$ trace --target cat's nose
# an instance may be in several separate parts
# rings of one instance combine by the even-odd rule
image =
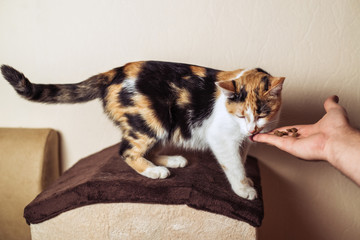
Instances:
[[[253,129],[255,130],[250,131],[251,134],[253,134],[257,133],[257,130]]]
[[[253,135],[258,133],[264,128],[260,128],[256,126],[255,129],[251,130],[250,133],[250,134],[254,134]]]

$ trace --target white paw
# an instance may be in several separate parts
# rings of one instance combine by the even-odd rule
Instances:
[[[168,156],[162,155],[164,156],[157,156],[154,162],[159,165],[161,165],[172,168],[182,168],[186,166],[188,162],[184,157],[180,156]]]
[[[182,168],[186,166],[188,162],[184,157],[180,156],[168,156],[167,162],[167,166],[173,168]]]
[[[156,179],[162,179],[166,178],[170,175],[170,171],[165,167],[159,166],[152,166],[154,167],[149,167],[144,171],[140,174],[149,178]]]
[[[242,186],[235,189],[233,189],[236,194],[243,198],[250,200],[253,200],[258,197],[257,196],[256,190],[252,187],[248,185],[242,185]]]

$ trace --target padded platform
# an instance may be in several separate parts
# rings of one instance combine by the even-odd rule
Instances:
[[[191,240],[206,239],[227,240],[231,239],[252,240],[257,239],[257,229],[245,222],[239,221],[222,215],[194,209],[185,205],[174,205],[131,203],[109,203],[103,204],[99,203],[81,207],[68,211],[48,220],[38,224],[31,224],[31,240],[66,240],[70,239],[83,240],[128,240],[181,239]]]
[[[99,203],[141,203],[173,205],[183,204],[193,208],[210,212],[246,222],[255,227],[260,226],[263,218],[263,205],[259,171],[256,159],[251,157],[247,159],[246,170],[248,175],[253,181],[259,197],[258,199],[250,201],[237,196],[232,190],[222,170],[210,153],[180,153],[189,160],[189,166],[182,169],[171,169],[171,177],[161,180],[153,180],[142,176],[133,171],[118,155],[118,144],[117,144],[81,160],[66,172],[49,188],[37,196],[25,209],[24,216],[29,224],[35,224],[43,222],[67,211],[84,206]]]

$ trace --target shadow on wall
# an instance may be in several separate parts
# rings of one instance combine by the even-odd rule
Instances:
[[[304,216],[304,208],[298,205],[298,201],[293,201],[297,194],[297,187],[287,179],[281,176],[266,165],[261,162],[259,164],[262,177],[262,182],[264,201],[265,216],[262,227],[258,229],[259,239],[321,239],[321,233],[319,232],[308,218],[311,218],[311,214],[307,217]]]
[[[298,195],[300,183],[295,182],[298,176],[293,176],[294,171],[298,170],[293,166],[297,164],[293,157],[286,153],[282,152],[274,147],[266,146],[263,144],[256,144],[252,148],[250,154],[255,155],[259,160],[259,165],[261,173],[265,215],[262,227],[258,229],[259,239],[321,239],[321,234],[315,229],[311,222],[302,214],[307,211],[306,206],[300,205],[298,199],[293,199]],[[284,98],[281,116],[278,126],[282,126],[302,124],[310,124],[319,120],[325,112],[323,108],[323,101],[319,101],[310,105],[299,104],[299,102],[304,102],[299,99],[288,99]],[[305,196],[304,204],[307,201]],[[306,177],[306,171],[303,176]]]
[[[325,113],[324,109],[323,104],[326,98],[322,99],[319,97],[313,97],[310,99],[316,99],[312,101],[312,102],[294,99],[283,99],[283,103],[280,121],[279,120],[278,127],[287,125],[310,124],[317,122]]]

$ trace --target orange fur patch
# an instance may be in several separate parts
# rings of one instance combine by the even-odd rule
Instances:
[[[154,166],[152,163],[143,157],[149,149],[156,141],[155,139],[148,136],[144,134],[138,133],[136,134],[138,138],[133,138],[125,135],[124,138],[125,139],[132,145],[132,148],[126,150],[123,154],[125,158],[125,162],[136,171],[140,173],[144,171],[149,167]]]
[[[245,177],[242,181],[241,179],[241,183],[244,185],[249,185],[248,181]]]
[[[179,106],[184,107],[190,103],[191,103],[190,96],[190,94],[188,90],[184,89],[180,89],[178,92],[178,100],[177,102]]]
[[[230,101],[226,102],[226,106],[227,110],[230,114],[236,114],[239,108],[242,108],[240,107],[245,106],[244,104],[236,102],[228,102]],[[243,105],[240,105],[241,104]]]
[[[106,83],[110,83],[115,76],[117,72],[115,72],[117,71],[113,69],[107,72],[100,74],[106,78],[101,79],[103,80],[106,80]]]
[[[190,68],[193,74],[199,77],[206,77],[206,68],[197,66],[190,66]]]
[[[165,134],[165,130],[163,129],[162,124],[157,118],[153,109],[152,109],[150,100],[146,96],[138,94],[134,95],[133,99],[134,103],[134,106],[126,107],[122,106],[118,98],[120,91],[121,93],[122,85],[120,84],[114,84],[108,87],[108,93],[105,98],[106,102],[105,110],[111,118],[115,121],[119,123],[123,131],[130,130],[132,129],[126,122],[126,117],[123,116],[126,114],[140,114],[150,128],[160,136]]]
[[[154,165],[154,164],[142,157],[140,157],[135,159],[127,158],[126,157],[125,162],[132,168],[137,172],[140,173],[144,172],[148,167],[153,167]]]
[[[168,157],[166,156],[156,156],[158,157],[153,157],[155,158],[151,161],[155,164],[159,166],[168,166]]]
[[[180,128],[176,128],[174,132],[173,131],[172,140],[175,142],[181,142],[182,140],[182,136]]]
[[[122,116],[123,116],[125,112],[123,107],[121,105],[118,98],[118,95],[122,88],[122,85],[120,84],[113,84],[108,87],[108,92],[105,98],[106,102],[105,110],[112,119],[116,121],[119,121]]]
[[[134,107],[130,107],[129,109],[131,113],[137,113],[141,115],[148,125],[156,134],[160,136],[165,134],[165,130],[163,129],[162,124],[158,119],[153,109],[152,110],[152,105],[150,101],[146,96],[138,94],[133,97],[133,98],[135,105]]]
[[[138,75],[142,68],[142,66],[144,63],[144,61],[138,61],[140,62],[135,62],[129,63],[124,66],[124,71],[125,75],[129,78],[137,78]]]
[[[238,70],[230,71],[221,71],[217,73],[217,81],[226,81],[233,80],[245,69],[236,69]]]
[[[138,139],[130,138],[125,139],[128,140],[133,146],[131,149],[124,152],[124,156],[130,156],[134,158],[138,158],[144,156],[144,155],[147,151],[149,147],[150,146],[154,144],[155,141],[156,140],[146,135],[138,133],[137,135]],[[130,152],[130,153],[128,152],[129,150]]]
[[[227,171],[227,169],[225,165],[221,164],[221,168],[225,171]]]

